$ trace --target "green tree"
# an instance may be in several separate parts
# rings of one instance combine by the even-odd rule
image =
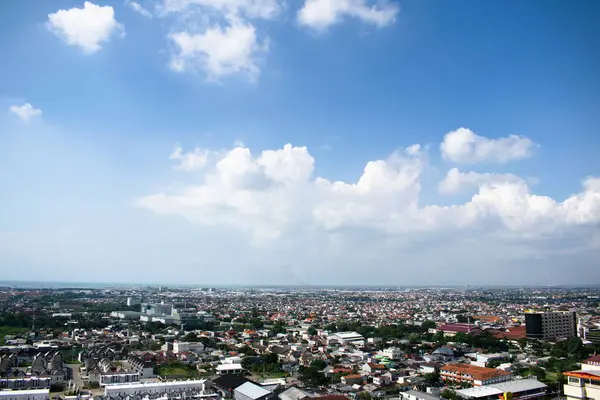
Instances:
[[[310,366],[313,367],[317,368],[320,371],[326,368],[327,364],[325,361],[318,359],[312,362]]]
[[[524,351],[528,343],[528,339],[525,337],[521,338],[520,338],[517,340],[518,344],[522,351]]]
[[[199,339],[196,333],[192,332],[190,332],[183,337],[183,341],[188,342],[198,342],[199,340]]]
[[[432,373],[428,373],[423,376],[424,379],[426,384],[430,386],[436,385],[439,383],[440,377],[439,373],[438,372],[434,372]]]
[[[322,374],[318,368],[312,366],[305,368],[303,368],[300,372],[299,380],[307,386],[311,387],[315,387],[324,385],[328,383],[328,379]]]
[[[458,396],[454,390],[448,389],[444,389],[440,394],[440,396],[442,399],[453,400],[458,400]]]
[[[429,329],[436,328],[436,324],[434,321],[428,320],[426,321],[424,321],[421,325],[421,331],[423,332],[427,332]]]
[[[408,336],[408,340],[413,344],[414,344],[418,343],[420,339],[420,335],[416,333],[410,333]]]

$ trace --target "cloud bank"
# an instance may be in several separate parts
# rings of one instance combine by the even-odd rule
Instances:
[[[162,191],[137,198],[134,204],[158,214],[182,217],[194,226],[207,228],[230,229],[246,234],[249,240],[257,246],[273,246],[291,241],[308,243],[318,237],[325,242],[334,240],[337,246],[350,254],[355,250],[352,244],[355,239],[365,243],[366,238],[376,238],[379,244],[392,241],[409,252],[413,244],[438,246],[440,240],[451,241],[459,239],[485,241],[487,246],[525,246],[528,254],[545,255],[558,251],[568,251],[573,242],[563,239],[568,236],[583,246],[598,246],[589,236],[590,230],[596,231],[600,220],[600,177],[583,178],[580,192],[561,200],[534,194],[525,180],[510,174],[482,174],[451,169],[439,186],[443,192],[472,191],[469,201],[454,205],[424,204],[421,199],[423,171],[428,161],[419,144],[397,150],[384,159],[371,161],[366,164],[360,177],[354,182],[332,181],[314,174],[315,160],[307,148],[287,144],[280,149],[268,150],[255,154],[248,148],[241,146],[226,151],[194,150],[188,154],[179,149],[170,157],[178,161],[174,168],[193,172],[198,184],[189,184],[172,191]],[[547,242],[560,239],[557,244],[548,249]]]

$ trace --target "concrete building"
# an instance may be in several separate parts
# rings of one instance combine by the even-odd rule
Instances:
[[[510,397],[506,394],[511,393],[513,399],[519,399],[528,400],[541,398],[547,395],[548,388],[547,385],[535,379],[521,379],[501,383],[458,390],[456,391],[457,395],[465,399],[492,400],[505,399]]]
[[[139,319],[141,314],[140,312],[132,311],[112,311],[110,315],[111,317],[126,320],[135,320]]]
[[[14,391],[8,390],[4,391],[0,391],[0,400],[49,400],[49,389],[32,389],[30,390],[22,390]]]
[[[274,393],[262,387],[251,382],[247,382],[234,389],[234,400],[270,400],[278,398]]]
[[[512,379],[512,374],[506,371],[491,368],[487,368],[466,364],[449,364],[444,366],[440,370],[440,378],[446,382],[455,382],[468,383],[474,386],[482,386],[509,381]]]
[[[329,341],[334,340],[341,344],[357,342],[361,341],[365,341],[365,338],[360,334],[356,332],[338,332],[333,334],[329,335],[328,339],[331,340]]]
[[[141,303],[141,312],[147,315],[154,316],[171,316],[173,309],[173,304],[157,303]]]
[[[144,379],[148,378],[152,378],[156,376],[154,373],[153,363],[149,361],[145,361],[141,359],[136,357],[130,356],[127,360],[131,371],[139,373],[140,378]]]
[[[216,370],[217,375],[236,374],[242,374],[244,370],[241,364],[219,364],[221,365],[217,365]]]
[[[582,340],[590,342],[596,344],[600,343],[600,327],[597,323],[595,324],[587,324],[580,319],[578,323],[577,329],[578,335]]]
[[[99,374],[97,380],[90,375],[90,381],[97,381],[100,385],[102,387],[109,385],[135,383],[140,381],[140,374],[136,372],[114,372],[112,373]]]
[[[395,347],[391,347],[385,349],[379,353],[379,354],[392,360],[398,360],[404,357],[404,352],[400,349]]]
[[[439,400],[440,398],[441,397],[437,396],[427,393],[419,391],[413,390],[407,390],[409,391],[401,392],[399,395],[399,399],[402,400]]]
[[[525,313],[526,336],[531,339],[546,339],[568,338],[577,336],[577,320],[575,312],[535,312],[531,311]]]
[[[145,383],[125,384],[105,386],[105,396],[113,398],[117,396],[123,397],[146,393],[166,394],[175,393],[179,394],[182,391],[193,391],[199,393],[205,393],[206,389],[206,380],[190,380],[186,381],[178,381],[156,382]]]
[[[565,372],[564,374],[567,378],[567,382],[563,387],[563,391],[568,400],[581,399],[583,400],[588,399],[600,400],[600,355],[594,355],[581,363],[581,370]]]
[[[280,400],[300,400],[309,399],[313,397],[314,397],[314,395],[310,393],[300,389],[292,386],[286,390],[280,393],[279,396]]]
[[[574,371],[565,372],[564,374],[567,378],[567,383],[563,385],[563,393],[567,400],[586,400],[590,399],[595,400],[600,400],[600,370],[580,370]]]
[[[130,307],[140,305],[142,304],[141,298],[129,297],[128,296],[127,302],[127,306]]]

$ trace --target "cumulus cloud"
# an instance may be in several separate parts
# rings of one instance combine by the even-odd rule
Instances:
[[[298,12],[298,20],[301,24],[317,30],[322,30],[341,22],[347,17],[352,17],[364,22],[380,27],[388,26],[394,22],[399,11],[399,6],[393,3],[381,2],[374,5],[369,5],[366,0],[306,0],[303,6]]]
[[[81,48],[83,52],[89,54],[94,53],[101,49],[101,43],[109,41],[111,37],[116,34],[124,32],[123,26],[116,21],[113,7],[109,6],[99,6],[90,2],[86,1],[83,8],[74,7],[67,10],[61,9],[54,13],[48,15],[47,28],[57,36],[64,40],[67,44]]]
[[[254,26],[248,23],[232,20],[227,26],[215,25],[198,34],[194,34],[184,31],[171,34],[170,37],[176,48],[170,63],[171,68],[176,71],[203,71],[209,80],[218,80],[223,77],[235,74],[244,74],[249,80],[254,81],[260,75],[259,57],[268,50],[268,43],[264,41],[259,41]]]
[[[178,170],[188,171],[189,172],[203,169],[206,165],[208,161],[209,157],[209,151],[196,147],[193,151],[185,153],[180,145],[176,145],[173,151],[169,157],[169,159],[180,161],[174,168]]]
[[[34,107],[29,103],[24,103],[23,105],[19,106],[14,105],[9,107],[9,112],[16,115],[24,121],[26,122],[37,116],[41,115],[42,111]]]
[[[152,19],[153,17],[152,13],[147,9],[145,8],[139,3],[135,1],[126,0],[125,3],[128,7],[137,13],[147,18]]]
[[[399,240],[407,247],[409,243],[439,240],[439,235],[468,238],[473,232],[484,232],[508,243],[512,240],[535,240],[559,237],[567,232],[581,232],[585,228],[594,229],[600,221],[600,178],[591,177],[584,180],[581,191],[562,201],[534,194],[524,180],[512,176],[502,179],[489,175],[458,174],[459,188],[465,180],[469,185],[478,185],[476,192],[468,202],[456,205],[421,204],[421,174],[427,160],[417,145],[398,150],[387,158],[368,162],[361,175],[355,182],[333,181],[314,175],[314,159],[306,148],[286,144],[283,148],[254,154],[246,147],[237,147],[219,154],[203,166],[201,183],[180,188],[176,191],[154,193],[137,199],[135,204],[159,214],[180,216],[197,225],[228,227],[248,233],[255,242],[265,243],[274,240],[298,240],[298,232],[310,230],[311,235],[338,235],[347,232],[379,232],[385,240]]]
[[[523,159],[531,156],[533,151],[538,146],[530,139],[522,136],[512,135],[496,139],[491,139],[477,135],[469,129],[465,128],[460,128],[446,134],[443,141],[440,146],[441,153],[444,158],[457,163],[473,163],[486,162],[502,164],[514,160]]]
[[[467,172],[462,172],[457,168],[453,168],[448,171],[446,176],[438,185],[438,191],[443,194],[452,194],[459,193],[466,190],[476,189],[485,184],[520,183],[524,180],[522,178],[512,174],[478,173],[473,171]]]

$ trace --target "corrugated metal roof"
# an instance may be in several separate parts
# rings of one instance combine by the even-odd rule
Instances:
[[[242,385],[236,388],[235,391],[253,399],[257,399],[267,395],[271,393],[271,392],[251,382],[247,382]]]

